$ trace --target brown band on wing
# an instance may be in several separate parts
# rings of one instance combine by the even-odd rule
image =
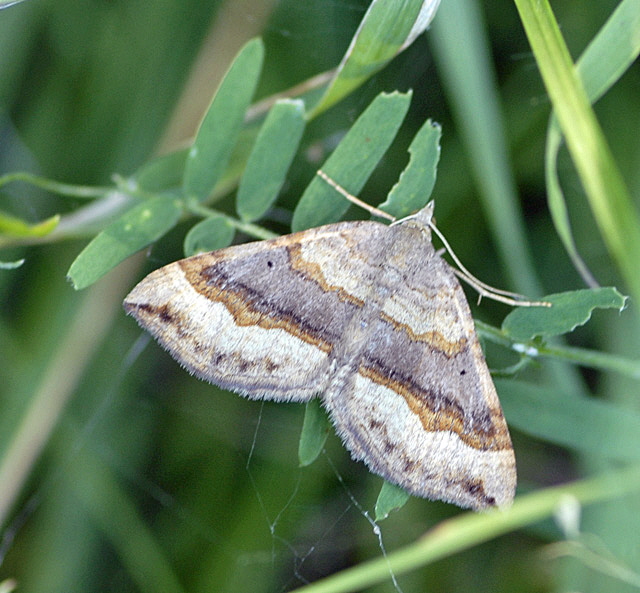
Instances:
[[[399,322],[392,317],[382,312],[379,317],[397,330],[404,331],[408,336],[412,342],[425,342],[432,346],[434,349],[450,358],[464,351],[467,347],[468,340],[464,337],[455,341],[450,341],[445,338],[441,332],[436,331],[432,331],[421,333],[414,332],[411,327],[407,324]]]
[[[200,294],[209,300],[223,304],[233,317],[235,322],[239,326],[256,326],[266,329],[282,329],[301,340],[318,348],[325,353],[330,353],[334,345],[330,340],[322,336],[318,329],[310,326],[301,319],[292,311],[281,310],[269,312],[258,308],[255,304],[261,296],[245,284],[240,284],[224,274],[215,264],[204,269],[198,263],[192,264],[189,258],[179,262],[189,284]]]
[[[412,412],[419,417],[424,429],[429,432],[437,432],[448,431],[456,433],[463,442],[473,448],[481,451],[492,450],[503,450],[512,448],[511,442],[501,410],[488,408],[488,417],[481,423],[485,428],[481,429],[477,428],[471,431],[465,428],[464,412],[460,406],[454,402],[441,397],[437,397],[432,393],[425,390],[415,383],[408,379],[402,380],[391,378],[390,374],[381,365],[376,368],[362,364],[358,370],[360,375],[395,392],[404,398]]]
[[[315,282],[324,292],[331,292],[335,293],[341,301],[350,303],[360,308],[364,307],[364,301],[354,296],[339,286],[333,285],[328,283],[322,269],[320,264],[306,260],[302,252],[302,246],[298,243],[290,243],[286,247],[291,267],[295,272],[303,274],[307,280]]]

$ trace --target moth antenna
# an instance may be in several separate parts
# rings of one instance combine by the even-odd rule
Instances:
[[[454,273],[478,292],[480,300],[483,296],[512,306],[539,306],[550,307],[551,303],[540,301],[529,301],[517,293],[495,288],[484,283],[471,274],[458,258],[446,239],[434,223],[430,221],[429,226],[433,232],[437,235],[459,269],[453,269]],[[389,220],[393,223],[400,222],[393,216],[381,210],[366,203],[350,193],[319,168],[316,174],[320,177],[350,202],[368,211],[373,215]],[[406,220],[414,215],[410,215],[403,220]]]
[[[527,300],[521,295],[508,291],[495,288],[481,281],[471,274],[468,269],[464,266],[455,253],[444,236],[434,223],[430,221],[429,226],[433,232],[437,235],[459,269],[453,269],[454,273],[477,291],[480,297],[484,297],[513,306],[526,306],[524,307],[539,306],[550,307],[552,304],[544,301],[531,301]]]
[[[395,222],[396,218],[389,214],[381,210],[366,203],[350,193],[337,183],[322,170],[318,170],[317,175],[327,182],[332,187],[348,200],[354,204],[366,210],[375,216]]]

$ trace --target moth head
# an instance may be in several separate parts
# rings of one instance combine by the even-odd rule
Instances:
[[[422,209],[402,219],[395,221],[393,224],[407,223],[417,227],[430,238],[431,234],[431,229],[435,224],[433,217],[435,202],[432,200]]]

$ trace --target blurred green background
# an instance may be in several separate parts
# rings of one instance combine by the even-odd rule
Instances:
[[[0,531],[0,579],[16,578],[20,591],[285,591],[382,553],[363,511],[373,506],[382,481],[353,462],[332,434],[325,455],[309,468],[296,467],[303,406],[251,402],[193,379],[125,317],[119,302],[144,273],[180,256],[185,224],[156,246],[114,270],[93,288],[77,294],[65,279],[66,270],[88,239],[2,250],[2,261],[27,258],[21,269],[0,272],[0,452],[17,445],[23,417],[38,394],[48,403],[37,411],[42,427],[43,453],[13,469],[26,479]],[[108,185],[113,174],[129,175],[152,156],[172,150],[191,137],[218,81],[244,41],[262,34],[267,56],[257,98],[267,97],[337,65],[369,3],[361,0],[204,1],[184,0],[103,0],[59,1],[29,0],[0,12],[0,174],[24,170],[69,183]],[[382,201],[406,162],[406,144],[427,117],[443,125],[442,156],[435,192],[437,222],[466,266],[487,283],[503,288],[536,291],[532,284],[505,271],[478,198],[483,177],[470,163],[481,145],[470,145],[451,82],[453,69],[463,67],[439,22],[440,12],[429,31],[357,92],[309,125],[274,218],[273,229],[285,233],[291,208],[334,141],[380,91],[414,89],[411,110],[398,138],[360,197],[374,204]],[[495,93],[510,156],[510,174],[517,187],[541,294],[583,288],[553,229],[546,207],[543,162],[545,134],[550,107],[514,5],[508,2],[442,1],[441,14],[455,6],[466,12],[489,42],[491,70],[482,73],[487,89]],[[403,591],[623,591],[636,589],[579,562],[545,555],[546,544],[561,535],[550,521],[461,553],[399,578]],[[596,112],[631,193],[640,196],[640,71],[637,62],[596,106]],[[522,490],[563,482],[599,468],[603,460],[585,457],[513,431]],[[584,526],[617,559],[639,572],[640,544],[637,497],[585,510]],[[601,284],[622,286],[594,225],[567,153],[561,153],[560,170],[580,251]],[[625,315],[596,313],[591,323],[567,338],[572,344],[637,357],[640,347],[637,308]],[[460,512],[450,505],[415,499],[381,525],[385,547],[390,551],[414,540],[439,521]],[[617,6],[615,1],[579,3],[557,0],[552,7],[575,59]],[[79,206],[21,183],[2,188],[0,209],[35,222]],[[638,381],[556,366],[570,384],[638,410]],[[484,301],[473,315],[499,326],[506,307]],[[509,363],[503,354],[490,352],[490,367]],[[0,491],[18,481],[4,474]],[[391,581],[374,590],[393,591]]]

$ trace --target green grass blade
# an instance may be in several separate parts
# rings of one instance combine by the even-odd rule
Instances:
[[[516,0],[515,2],[560,126],[565,136],[567,145],[581,180],[596,222],[606,245],[636,301],[640,300],[640,277],[637,264],[640,259],[640,221],[623,180],[589,103],[588,97],[573,64],[549,4],[546,0]]]
[[[596,101],[612,87],[634,62],[640,53],[640,0],[623,0],[588,46],[579,59],[576,65],[587,95],[592,102]]]
[[[598,100],[619,78],[635,60],[640,53],[640,0],[624,0],[618,7],[586,49],[577,63],[577,69],[588,97],[592,103]],[[545,154],[545,170],[549,207],[556,230],[576,268],[589,286],[596,286],[597,282],[580,256],[573,237],[568,212],[557,171],[557,158],[562,142],[562,135],[556,116],[552,115],[547,135]]]
[[[484,24],[477,1],[469,0],[449,0],[443,4],[428,36],[433,45],[434,53],[460,133],[465,145],[493,239],[509,278],[509,285],[519,292],[531,296],[538,295],[542,292],[535,274],[533,261],[527,247],[528,243],[523,216],[519,206],[516,185],[510,166],[499,97]]]

